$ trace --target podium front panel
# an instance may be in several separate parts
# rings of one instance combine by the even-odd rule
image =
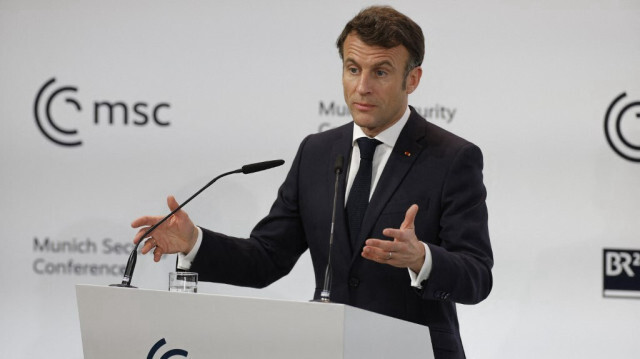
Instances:
[[[78,285],[76,289],[84,355],[88,359],[185,357],[190,358],[279,358],[362,358],[365,352],[367,358],[388,358],[390,352],[397,358],[399,348],[427,358],[425,351],[432,352],[428,328],[339,304],[284,301],[203,294],[181,293],[154,290]],[[382,341],[371,338],[379,338],[382,333],[399,334],[397,338]],[[370,353],[370,344],[375,342],[376,350]]]

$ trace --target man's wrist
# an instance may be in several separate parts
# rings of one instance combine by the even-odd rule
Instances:
[[[421,242],[418,247],[420,252],[420,256],[418,258],[414,263],[414,264],[409,267],[414,273],[419,273],[423,267],[426,259],[426,251],[425,247]]]
[[[190,238],[187,242],[187,249],[181,252],[185,255],[187,255],[192,251],[196,244],[202,236],[202,232],[200,228],[194,224],[193,229]]]
[[[418,271],[413,271],[410,267],[408,270],[411,280],[411,286],[418,288],[422,288],[422,282],[428,279],[431,273],[433,261],[430,249],[426,243],[422,242],[421,243],[425,250],[425,256],[424,260],[423,265]]]
[[[202,240],[203,234],[201,229],[196,226],[196,231],[197,235],[196,237],[196,241],[190,250],[186,253],[178,253],[178,259],[177,268],[184,270],[190,270],[193,259],[194,260],[197,253],[200,247]]]

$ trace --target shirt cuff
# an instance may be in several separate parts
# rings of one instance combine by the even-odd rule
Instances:
[[[425,260],[423,265],[419,273],[417,274],[409,268],[408,269],[411,280],[411,286],[420,289],[422,288],[421,283],[429,278],[432,267],[432,255],[430,250],[427,244],[421,241],[425,248]]]
[[[192,262],[195,258],[202,242],[203,237],[203,233],[200,227],[196,227],[198,233],[197,236],[197,240],[195,244],[189,253],[185,254],[181,253],[178,253],[178,258],[176,268],[182,270],[190,270]]]

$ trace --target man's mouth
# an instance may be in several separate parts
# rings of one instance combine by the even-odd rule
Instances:
[[[360,111],[368,111],[374,108],[375,107],[374,105],[362,102],[354,102],[353,104],[355,109],[356,109]]]

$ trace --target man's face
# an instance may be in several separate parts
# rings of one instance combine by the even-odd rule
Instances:
[[[409,55],[407,49],[403,46],[397,46],[389,49],[376,46],[370,46],[361,41],[357,35],[353,33],[347,36],[343,46],[343,74],[342,79],[345,99],[355,123],[363,129],[364,133],[371,137],[375,136],[398,121],[408,106],[408,95],[413,92],[418,85],[422,72],[421,68],[417,67],[410,71],[406,81],[406,85],[403,89],[405,70]]]

